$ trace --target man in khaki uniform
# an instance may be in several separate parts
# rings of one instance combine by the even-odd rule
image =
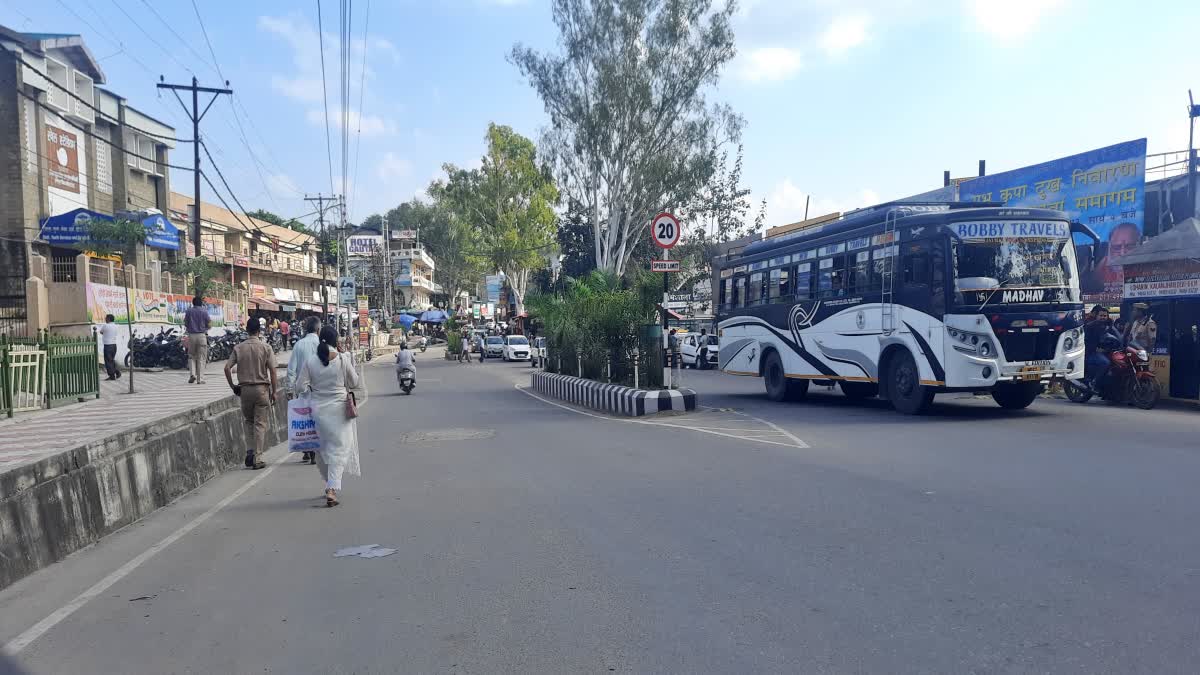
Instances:
[[[1157,324],[1149,314],[1149,305],[1145,303],[1135,303],[1133,307],[1133,317],[1126,329],[1125,340],[1127,344],[1136,343],[1144,349],[1150,351],[1154,349],[1157,337]]]
[[[262,337],[260,320],[251,318],[246,327],[249,337],[234,348],[224,370],[227,381],[240,400],[247,438],[252,444],[247,451],[245,465],[251,469],[262,469],[267,465],[262,460],[272,404],[277,399],[278,391],[275,357],[272,349]],[[232,374],[236,368],[238,376],[238,384],[234,386]]]

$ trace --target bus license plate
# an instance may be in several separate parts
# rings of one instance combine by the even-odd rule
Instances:
[[[1025,381],[1035,381],[1040,379],[1041,371],[1038,366],[1027,366],[1022,368],[1018,375],[1018,379]]]

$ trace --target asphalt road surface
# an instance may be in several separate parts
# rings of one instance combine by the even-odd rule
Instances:
[[[364,476],[346,479],[342,506],[326,510],[317,471],[275,451],[271,472],[233,471],[142,522],[0,593],[0,640],[31,673],[856,673],[1195,673],[1200,662],[1200,573],[1197,411],[1173,409],[1150,411],[1043,400],[1016,414],[967,395],[944,396],[926,418],[901,417],[879,402],[856,403],[816,391],[805,404],[773,404],[763,399],[760,380],[688,371],[708,410],[644,424],[592,416],[543,402],[513,387],[528,380],[528,364],[453,364],[425,357],[419,362],[419,387],[411,397],[399,396],[386,363],[368,367],[372,395],[359,422]],[[340,548],[375,544],[397,550],[384,558],[333,557]]]

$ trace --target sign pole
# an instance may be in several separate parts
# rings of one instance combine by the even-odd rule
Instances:
[[[670,344],[668,334],[668,313],[667,305],[669,301],[669,272],[662,272],[663,279],[662,314],[662,323],[664,342],[664,382],[669,390],[673,388],[672,375]],[[662,252],[662,258],[664,261],[669,259],[669,249],[664,248]]]

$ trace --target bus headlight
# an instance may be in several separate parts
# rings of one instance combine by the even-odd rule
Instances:
[[[979,346],[979,352],[982,356],[987,357],[991,356],[992,352],[992,347],[989,342],[985,341]]]
[[[1072,351],[1075,345],[1075,340],[1069,336],[1064,339],[1063,346],[1064,351],[1068,352]]]

